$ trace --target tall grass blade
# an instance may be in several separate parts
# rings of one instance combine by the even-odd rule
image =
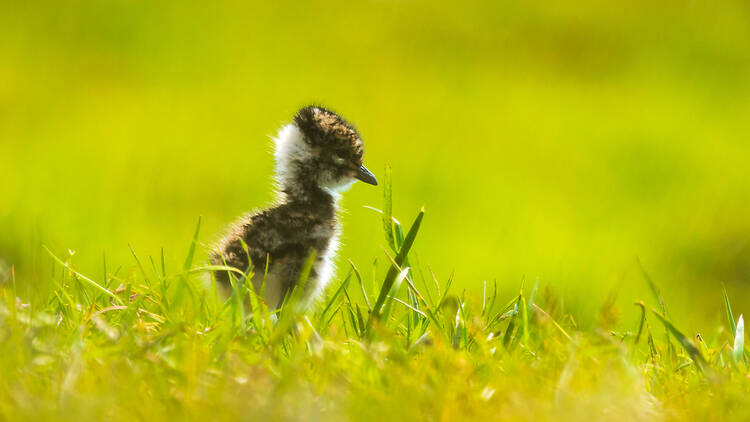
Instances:
[[[129,244],[128,246],[134,259],[135,259],[137,265],[147,285],[151,286],[151,282],[145,270],[145,269],[136,254],[132,246]]]
[[[502,343],[504,348],[507,350],[510,350],[510,345],[513,335],[515,328],[515,320],[518,313],[514,311],[513,315],[512,315],[505,332]]]
[[[539,280],[538,276],[535,281],[535,283],[532,289],[531,293],[529,297],[527,306],[529,310],[533,309],[533,308],[538,290]]]
[[[404,236],[400,223],[396,220],[394,218],[394,233],[395,231],[396,244],[398,248],[402,247],[404,240]],[[407,256],[404,261],[403,266],[408,266],[410,267],[408,256]]]
[[[353,262],[353,261],[349,260],[350,266],[351,264],[351,269],[356,277],[358,281],[363,297],[368,308],[368,311],[372,312],[372,307],[369,300],[367,291],[366,291],[362,277],[360,273]]]
[[[372,325],[373,318],[380,318],[383,306],[399,273],[398,267],[392,265],[389,269],[377,299],[373,306],[373,310],[371,316],[368,320],[368,327]],[[403,244],[398,253],[395,260],[398,265],[402,265],[411,248],[419,230],[424,214],[424,208],[422,208],[408,232]]]
[[[643,330],[646,318],[646,310],[644,302],[636,302],[635,305],[639,307],[641,311],[641,316],[639,322],[637,333],[634,339],[634,351],[635,347],[639,343]]]
[[[318,323],[319,331],[323,325],[323,324],[326,319],[327,313],[337,301],[344,291],[349,283],[353,270],[350,269],[349,273],[347,275],[344,280],[331,298],[328,302],[323,310],[320,315]]]
[[[387,244],[388,244],[395,253],[398,249],[395,242],[392,208],[392,169],[390,165],[386,165],[384,171],[384,178],[383,182],[384,190],[384,208],[382,212],[382,220]]]
[[[726,312],[728,321],[731,329],[732,336],[736,336],[736,329],[737,329],[733,315],[729,299],[725,287],[723,287],[723,295],[725,307]]]
[[[497,283],[496,278],[493,282],[493,292],[490,300],[486,304],[483,299],[483,303],[482,316],[489,316],[494,308],[497,298]],[[486,288],[486,282],[485,285]]]
[[[199,216],[196,227],[186,259],[183,266],[183,272],[187,273],[190,269],[192,265],[196,248],[198,243],[198,238],[201,225],[201,217]],[[181,305],[186,287],[194,300],[195,296],[187,277],[183,275],[177,285],[174,295],[173,302],[175,306]]]
[[[529,324],[528,307],[527,302],[525,296],[521,296],[521,308],[522,320],[521,318],[522,326],[522,332],[523,344],[526,345],[528,344],[529,336]]]
[[[655,299],[661,308],[661,312],[665,319],[669,318],[665,303],[662,296],[659,288],[650,276],[641,262],[639,258],[637,258],[637,263],[643,277],[647,283]],[[675,355],[676,351],[670,339],[669,331],[665,326],[665,339],[667,346],[667,356],[669,360]]]
[[[195,252],[198,242],[198,238],[200,230],[201,224],[201,217],[199,216],[197,224],[187,256],[185,262],[183,266],[183,270],[185,271],[189,270],[192,264],[194,257]]]
[[[647,283],[655,299],[661,308],[661,312],[666,318],[668,314],[667,315],[666,307],[659,289],[644,267],[639,259],[637,259],[638,266],[644,279]]]
[[[395,297],[400,288],[401,285],[409,272],[410,269],[408,267],[401,270],[401,271],[396,278],[391,290],[388,296],[388,299]],[[383,319],[387,320],[390,314],[392,302],[392,300],[386,300],[381,315]]]
[[[651,311],[661,320],[665,327],[675,338],[688,353],[701,371],[706,363],[706,362],[703,356],[697,348],[685,335],[666,319],[666,317],[654,310]]]

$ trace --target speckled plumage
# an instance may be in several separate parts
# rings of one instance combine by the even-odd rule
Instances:
[[[359,133],[352,125],[335,113],[320,106],[308,106],[298,111],[292,123],[283,127],[275,139],[276,180],[279,196],[278,205],[240,218],[229,232],[218,244],[210,257],[214,265],[228,265],[247,272],[251,261],[254,268],[253,285],[259,290],[268,264],[265,300],[270,307],[278,306],[286,293],[297,283],[302,266],[312,252],[316,257],[306,289],[307,294],[316,295],[323,290],[333,271],[332,261],[337,245],[338,227],[336,202],[340,191],[346,189],[357,179],[377,185],[375,178],[362,164],[364,147]],[[217,281],[228,285],[228,273],[221,271],[216,273]]]

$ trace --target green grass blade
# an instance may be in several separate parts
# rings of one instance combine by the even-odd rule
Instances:
[[[537,277],[528,300],[528,308],[530,311],[533,307],[535,303],[537,292],[538,292],[539,278]]]
[[[666,317],[654,310],[651,311],[661,320],[665,327],[675,338],[689,354],[700,370],[702,369],[706,363],[705,359],[697,348],[685,335],[666,319]]]
[[[364,284],[362,277],[359,271],[356,267],[353,261],[349,260],[350,265],[353,272],[358,281],[363,297],[368,308],[368,311],[372,312],[372,307],[366,290]]]
[[[195,252],[198,242],[198,238],[200,230],[201,224],[201,217],[199,216],[197,224],[191,244],[185,262],[183,266],[183,270],[185,271],[189,270],[192,264],[194,257]]]
[[[507,326],[505,332],[502,343],[504,348],[509,351],[509,349],[515,327],[515,321],[517,317],[517,311],[518,310],[514,309]]]
[[[103,287],[104,287],[108,289],[110,288],[107,268],[106,254],[103,254],[102,259],[103,257],[103,279],[102,277],[103,283]]]
[[[392,265],[389,269],[383,284],[381,288],[380,293],[373,307],[372,314],[368,321],[368,327],[371,325],[373,318],[379,318],[384,304],[399,273],[398,267]],[[424,208],[422,208],[419,213],[406,236],[404,243],[396,257],[395,260],[398,265],[402,265],[411,248],[419,230],[424,214]]]
[[[723,295],[725,307],[726,312],[728,321],[731,329],[732,336],[736,336],[736,329],[737,329],[733,315],[729,299],[725,287],[723,287]]]
[[[644,279],[647,283],[655,299],[661,308],[661,311],[666,318],[667,314],[666,307],[659,289],[644,267],[638,258],[637,262],[642,275]]]
[[[151,282],[147,274],[145,269],[136,254],[132,246],[128,245],[132,255],[136,262],[137,266],[139,269],[147,285],[151,286]]]
[[[483,292],[483,296],[482,311],[481,315],[487,317],[489,316],[494,308],[496,302],[497,296],[497,284],[496,280],[493,280],[493,292],[491,298],[487,301],[486,290],[486,282],[484,283]]]
[[[519,295],[514,296],[512,300],[507,303],[505,307],[503,307],[500,311],[500,313],[504,313],[512,309],[517,308],[518,304],[520,303],[522,295],[518,294]]]
[[[641,311],[641,316],[639,320],[639,323],[636,336],[635,336],[633,344],[634,344],[633,353],[635,348],[638,344],[640,340],[643,330],[646,318],[646,308],[644,302],[636,302],[635,305],[639,307]]]
[[[537,305],[533,303],[533,309],[545,316],[558,330],[558,331],[574,345],[578,348],[578,344],[568,332],[560,325],[556,322],[552,316]]]
[[[321,328],[323,323],[326,319],[326,315],[329,310],[342,294],[346,288],[351,278],[353,271],[351,268],[349,272],[341,284],[328,302],[323,310],[320,315],[318,323],[319,331]]]
[[[186,259],[183,266],[183,272],[187,273],[190,269],[192,265],[196,248],[198,243],[198,238],[201,225],[201,217],[199,216],[196,227]],[[194,298],[194,294],[188,280],[184,275],[180,278],[175,290],[174,295],[173,302],[175,306],[179,306],[183,301],[184,291],[187,289],[193,299]]]
[[[435,314],[439,311],[445,302],[449,292],[452,285],[454,273],[452,273],[448,279],[443,293],[438,299],[438,303],[435,307],[433,311]],[[436,278],[435,280],[436,285],[438,284]],[[440,292],[438,289],[438,293],[440,296]],[[434,273],[433,276],[434,278]]]
[[[384,171],[383,183],[384,201],[384,207],[382,213],[382,220],[387,244],[389,245],[394,252],[398,250],[395,241],[393,221],[392,208],[392,169],[390,165],[386,165]]]
[[[356,313],[356,318],[358,326],[358,331],[361,333],[365,332],[365,323],[364,318],[361,312],[361,310],[358,304],[355,305]]]
[[[76,271],[67,263],[63,261],[56,256],[45,246],[43,247],[47,252],[58,264],[62,266],[66,269],[98,290],[111,297],[120,304],[124,304],[124,302],[117,296],[113,293],[94,281]]]
[[[523,296],[521,296],[521,306],[520,306],[522,317],[521,321],[522,325],[522,332],[523,344],[526,345],[528,344],[529,336],[529,325],[528,308],[526,298]]]
[[[181,276],[198,273],[209,272],[225,271],[233,273],[238,277],[245,277],[246,273],[234,267],[223,265],[207,265],[198,267],[189,268],[191,269],[175,274]]]

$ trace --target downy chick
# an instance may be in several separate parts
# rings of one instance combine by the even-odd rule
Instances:
[[[309,297],[315,297],[321,293],[333,274],[333,264],[340,230],[337,218],[337,201],[339,193],[347,189],[357,180],[377,186],[377,179],[363,164],[364,145],[359,133],[350,123],[334,112],[319,106],[307,106],[298,111],[291,123],[283,127],[274,139],[275,177],[279,197],[275,206],[240,218],[213,251],[211,260],[214,265],[227,265],[246,272],[252,263],[254,275],[251,280],[258,293],[267,270],[265,297],[266,304],[272,308],[280,306],[285,296],[298,281],[302,267],[312,252],[316,256],[304,292]],[[229,283],[227,271],[218,271],[216,279],[227,287]]]

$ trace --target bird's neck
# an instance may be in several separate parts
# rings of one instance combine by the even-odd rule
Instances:
[[[338,199],[338,195],[320,187],[316,184],[304,181],[304,178],[290,180],[281,187],[280,194],[281,201],[288,204],[294,204],[306,209],[310,212],[321,214],[321,217],[328,218],[334,218],[336,213]]]

